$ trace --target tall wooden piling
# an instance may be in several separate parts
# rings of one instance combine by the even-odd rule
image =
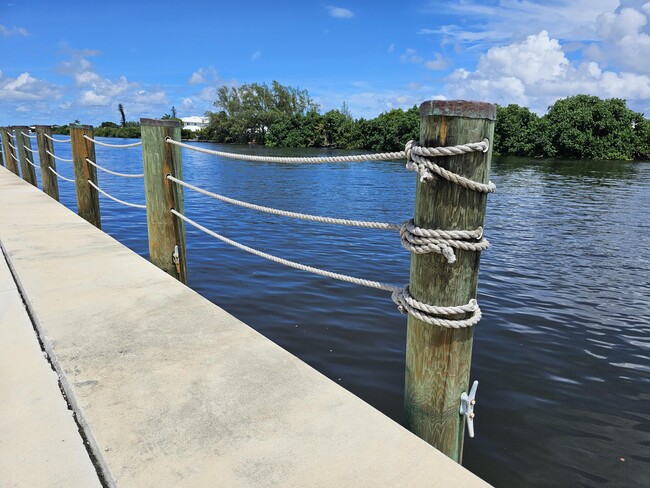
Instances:
[[[18,159],[20,163],[21,171],[23,179],[34,186],[37,186],[36,174],[35,169],[29,161],[33,162],[34,158],[31,151],[31,139],[28,137],[30,129],[26,126],[14,126],[14,136],[15,144],[18,155]]]
[[[183,221],[175,217],[169,210],[174,209],[180,213],[184,213],[184,203],[183,188],[166,179],[168,174],[182,180],[182,162],[181,148],[164,142],[166,137],[180,142],[180,122],[171,120],[140,119],[145,180],[145,187],[150,258],[152,263],[187,285],[185,225]]]
[[[39,157],[41,172],[43,191],[55,200],[59,201],[58,177],[52,171],[56,171],[56,160],[50,155],[54,153],[53,143],[51,139],[52,135],[51,127],[44,125],[36,125],[35,128],[39,153]]]
[[[10,127],[2,127],[0,130],[2,137],[3,149],[4,155],[6,162],[6,167],[16,175],[20,176],[17,156],[12,146],[16,147],[15,146]]]
[[[87,162],[87,158],[94,162],[96,161],[95,148],[93,142],[86,139],[84,135],[93,138],[93,127],[88,125],[70,124],[70,131],[75,177],[76,192],[78,208],[78,214],[83,218],[98,228],[101,228],[99,197],[98,192],[88,183],[89,179],[97,186],[97,175],[96,168]]]
[[[461,394],[469,389],[473,328],[446,328],[429,325],[409,315],[407,334],[405,398],[405,421],[409,429],[459,463],[462,459],[465,419],[459,413]],[[466,304],[476,296],[480,257],[480,252],[455,250],[457,261],[450,265],[442,254],[412,254],[410,273],[410,292],[418,301],[441,306],[453,306]],[[428,147],[450,146],[480,141],[486,137],[492,143],[496,110],[493,104],[459,101],[428,101],[420,106],[421,122],[420,145]],[[417,226],[430,229],[457,230],[472,230],[484,225],[487,195],[469,190],[441,178],[421,183],[419,177],[417,182],[414,220]],[[488,183],[492,147],[487,153],[475,152],[456,156],[436,158],[436,164],[453,172],[479,182]]]

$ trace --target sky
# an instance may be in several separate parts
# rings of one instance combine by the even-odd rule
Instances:
[[[345,101],[354,117],[370,118],[394,108],[409,108],[431,99],[460,99],[526,106],[541,116],[557,99],[582,93],[627,99],[628,107],[650,116],[650,0],[449,0],[355,1],[351,0],[229,1],[180,0],[88,2],[61,0],[0,0],[0,125],[83,123],[97,125],[103,121],[119,122],[118,103],[124,106],[127,120],[162,117],[175,107],[179,118],[214,111],[217,87],[274,81],[307,90],[324,111],[341,108]]]

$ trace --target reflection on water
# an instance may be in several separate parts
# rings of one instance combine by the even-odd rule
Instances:
[[[485,315],[475,332],[472,379],[479,379],[476,438],[466,442],[464,465],[496,486],[650,486],[650,313],[648,309],[650,254],[650,163],[598,162],[496,158],[492,178],[499,188],[489,199],[486,230],[493,247],[482,256],[479,297]],[[397,421],[401,421],[404,374],[405,321],[384,292],[354,286],[282,267],[229,247],[193,229],[187,229],[190,286]],[[188,181],[235,198],[294,211],[357,219],[400,222],[413,215],[415,175],[404,170],[402,162],[315,164],[246,163],[184,151],[184,177]],[[186,214],[209,228],[272,254],[341,273],[398,284],[407,282],[409,256],[402,250],[397,233],[344,228],[291,220],[232,207],[186,191]],[[142,255],[147,256],[146,220],[142,211],[123,207],[101,198],[103,229]],[[141,172],[140,148],[120,150],[97,147],[98,162],[120,172]],[[100,186],[122,199],[143,203],[142,182],[99,174]],[[228,146],[220,149],[278,155],[331,154],[340,152]],[[60,181],[62,202],[75,210],[73,185]],[[56,144],[57,154],[69,158],[69,146]],[[69,165],[58,163],[61,174],[72,175]]]

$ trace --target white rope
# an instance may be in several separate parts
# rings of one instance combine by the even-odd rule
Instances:
[[[438,229],[426,229],[415,226],[413,219],[403,224],[400,231],[401,242],[403,247],[411,252],[418,254],[431,253],[438,253],[443,255],[451,265],[456,259],[453,249],[459,249],[478,252],[482,251],[488,248],[489,244],[487,240],[483,238],[483,229],[480,227],[473,231],[446,231]]]
[[[103,167],[97,164],[88,158],[84,159],[90,164],[100,170],[113,175],[128,178],[143,178],[145,174],[128,174],[116,172],[113,171]]]
[[[32,153],[33,154],[37,153],[37,151],[30,148],[24,145],[23,144],[23,148],[28,151]]]
[[[471,300],[467,305],[452,307],[442,307],[425,304],[414,299],[408,291],[408,285],[402,287],[394,285],[352,277],[348,275],[336,273],[305,265],[274,256],[241,244],[210,230],[171,208],[171,213],[196,228],[232,246],[268,260],[294,268],[330,278],[391,292],[393,301],[397,304],[400,311],[410,314],[427,324],[448,328],[461,328],[473,326],[481,319],[481,313],[475,300]],[[458,320],[446,318],[439,318],[434,315],[453,315],[462,313],[472,313],[472,317]]]
[[[58,173],[50,166],[48,166],[48,169],[58,177],[65,181],[73,183],[75,183],[75,181],[74,179],[70,179],[63,176]]]
[[[142,209],[146,209],[146,205],[137,204],[126,202],[115,197],[109,194],[94,184],[91,180],[87,180],[88,184],[89,184],[99,192],[106,197],[120,204],[130,207]]]
[[[44,133],[43,135],[47,138],[54,142],[57,142],[66,143],[71,141],[71,138],[65,139],[57,139],[53,138],[49,135]]]
[[[40,167],[36,165],[36,164],[31,161],[30,160],[29,158],[25,157],[25,160],[31,165],[35,168],[39,169],[40,171]]]
[[[35,135],[33,135],[25,133],[21,131],[21,133],[22,135],[32,139],[38,137]]]
[[[73,163],[75,161],[72,159],[66,159],[55,155],[48,150],[46,150],[46,153],[53,157],[54,159],[65,162]]]
[[[16,149],[17,148],[13,145],[8,141],[7,140],[7,144],[15,151]]]
[[[125,144],[112,144],[101,142],[92,138],[91,138],[85,134],[82,136],[93,143],[102,146],[116,148],[127,148],[134,147],[142,145],[142,144],[141,140],[140,142]]]
[[[367,228],[399,231],[402,226],[398,224],[362,221],[325,217],[282,210],[263,206],[241,201],[211,192],[176,178],[170,175],[166,175],[168,180],[207,196],[221,201],[258,211],[282,216],[317,222]]]
[[[496,186],[491,182],[486,184],[475,181],[452,172],[443,168],[432,162],[429,158],[433,157],[458,155],[463,153],[481,151],[486,153],[489,148],[489,141],[485,139],[479,143],[474,143],[450,147],[428,148],[418,146],[414,141],[409,141],[406,147],[407,160],[406,169],[418,172],[421,182],[433,180],[433,173],[453,183],[476,192],[486,193],[495,192]]]
[[[19,162],[19,160],[12,151],[10,154],[13,159],[17,162]]]
[[[364,286],[392,292],[401,290],[403,287],[348,276],[343,274],[335,273],[304,265],[268,254],[246,246],[210,230],[185,216],[174,209],[171,209],[171,213],[175,215],[194,227],[220,240],[237,248],[280,264],[283,264],[292,268],[311,272],[323,276]]]
[[[428,324],[441,327],[454,329],[471,327],[477,324],[480,320],[482,316],[480,309],[476,300],[472,298],[469,303],[461,306],[443,307],[429,305],[421,302],[413,298],[410,293],[408,284],[401,289],[393,292],[392,297],[393,301],[398,305],[398,309],[403,313],[407,313]],[[467,312],[472,314],[469,318],[463,319],[438,318],[437,315],[448,316],[446,315],[466,314]]]

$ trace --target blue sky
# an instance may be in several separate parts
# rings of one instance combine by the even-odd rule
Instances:
[[[119,122],[118,103],[123,103],[128,120],[165,115],[175,106],[179,116],[199,115],[212,109],[218,86],[271,81],[307,89],[324,111],[340,107],[345,101],[355,117],[372,117],[392,108],[407,108],[430,99],[466,99],[525,105],[542,114],[556,99],[580,93],[628,99],[628,106],[650,116],[650,0],[555,0],[365,1],[206,1],[132,1],[93,2],[0,0],[0,125],[37,124],[61,124],[76,120],[94,125],[106,120]]]

